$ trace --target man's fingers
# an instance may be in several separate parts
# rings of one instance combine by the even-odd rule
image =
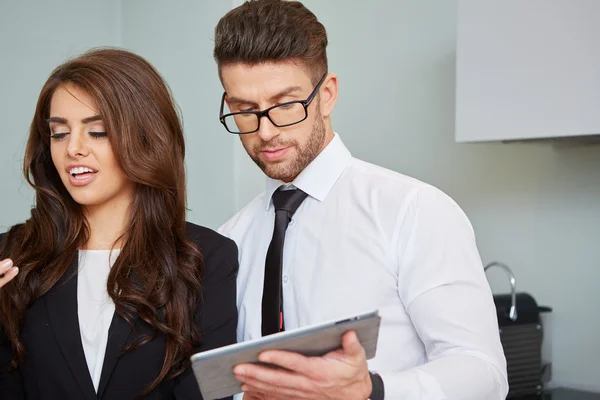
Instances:
[[[297,353],[284,351],[272,350],[274,351],[265,351],[259,355],[259,361],[277,365],[294,372],[305,375],[310,376],[311,372],[315,372],[312,364],[309,358]]]
[[[256,393],[267,399],[308,399],[312,398],[312,392],[305,392],[291,388],[270,385],[258,380],[248,379],[242,386],[243,392]]]
[[[364,349],[360,343],[356,334],[354,331],[347,331],[342,338],[342,347],[345,354],[351,357],[365,357],[365,353]]]
[[[270,388],[288,388],[296,390],[308,391],[312,388],[310,380],[305,376],[294,372],[281,369],[276,369],[255,365],[247,364],[234,367],[234,373],[237,379],[246,384],[250,383],[261,391]],[[268,393],[274,391],[270,389]]]

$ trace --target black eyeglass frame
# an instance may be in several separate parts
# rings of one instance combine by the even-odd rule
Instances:
[[[272,124],[277,127],[285,127],[297,124],[305,120],[308,116],[308,108],[318,92],[319,89],[327,77],[328,73],[325,73],[308,97],[304,100],[296,100],[275,105],[260,111],[245,111],[223,114],[225,101],[227,94],[226,92],[223,93],[221,103],[219,119],[227,131],[233,134],[248,134],[256,132],[260,129],[261,119],[266,116]],[[294,104],[300,104],[303,106],[305,114],[303,118],[298,121],[292,123],[280,125],[274,122],[274,120],[270,117],[269,112],[273,109],[280,107],[287,106]],[[229,129],[225,121],[226,118],[242,114],[246,115],[251,114],[256,115],[258,121],[256,130],[244,132],[234,132]]]

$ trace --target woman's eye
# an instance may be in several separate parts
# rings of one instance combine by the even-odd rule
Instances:
[[[100,138],[105,137],[109,134],[106,132],[89,132],[89,135],[93,137],[94,138]]]
[[[70,133],[68,132],[58,132],[54,133],[51,133],[50,138],[51,136],[51,139],[59,140],[64,138],[65,137]]]

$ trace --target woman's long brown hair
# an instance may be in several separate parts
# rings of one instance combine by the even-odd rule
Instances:
[[[49,291],[67,271],[78,250],[89,239],[89,228],[80,205],[73,200],[61,181],[50,155],[49,107],[53,94],[60,85],[71,84],[83,90],[93,98],[107,129],[113,150],[128,178],[135,183],[135,192],[122,242],[121,252],[110,272],[106,287],[117,311],[132,327],[137,316],[150,325],[156,334],[166,337],[166,352],[162,369],[145,393],[155,388],[163,379],[178,376],[188,365],[188,357],[201,338],[194,321],[194,314],[201,301],[202,258],[199,250],[186,237],[186,186],[184,161],[185,145],[180,118],[167,85],[152,65],[137,55],[119,49],[95,49],[69,61],[55,69],[41,90],[30,131],[24,159],[23,173],[35,192],[35,203],[29,220],[10,229],[0,250],[0,259],[11,257],[20,270],[15,280],[0,290],[0,320],[14,351],[13,367],[23,362],[26,350],[20,339],[20,329],[29,306]],[[130,348],[141,346],[153,338],[139,337]]]

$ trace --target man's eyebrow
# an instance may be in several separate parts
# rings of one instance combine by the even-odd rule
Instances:
[[[274,95],[269,98],[270,102],[275,103],[279,99],[284,96],[289,95],[295,92],[301,91],[302,88],[299,86],[290,86],[280,91]],[[245,104],[253,106],[259,106],[256,102],[235,97],[227,96],[228,103],[238,105]]]

